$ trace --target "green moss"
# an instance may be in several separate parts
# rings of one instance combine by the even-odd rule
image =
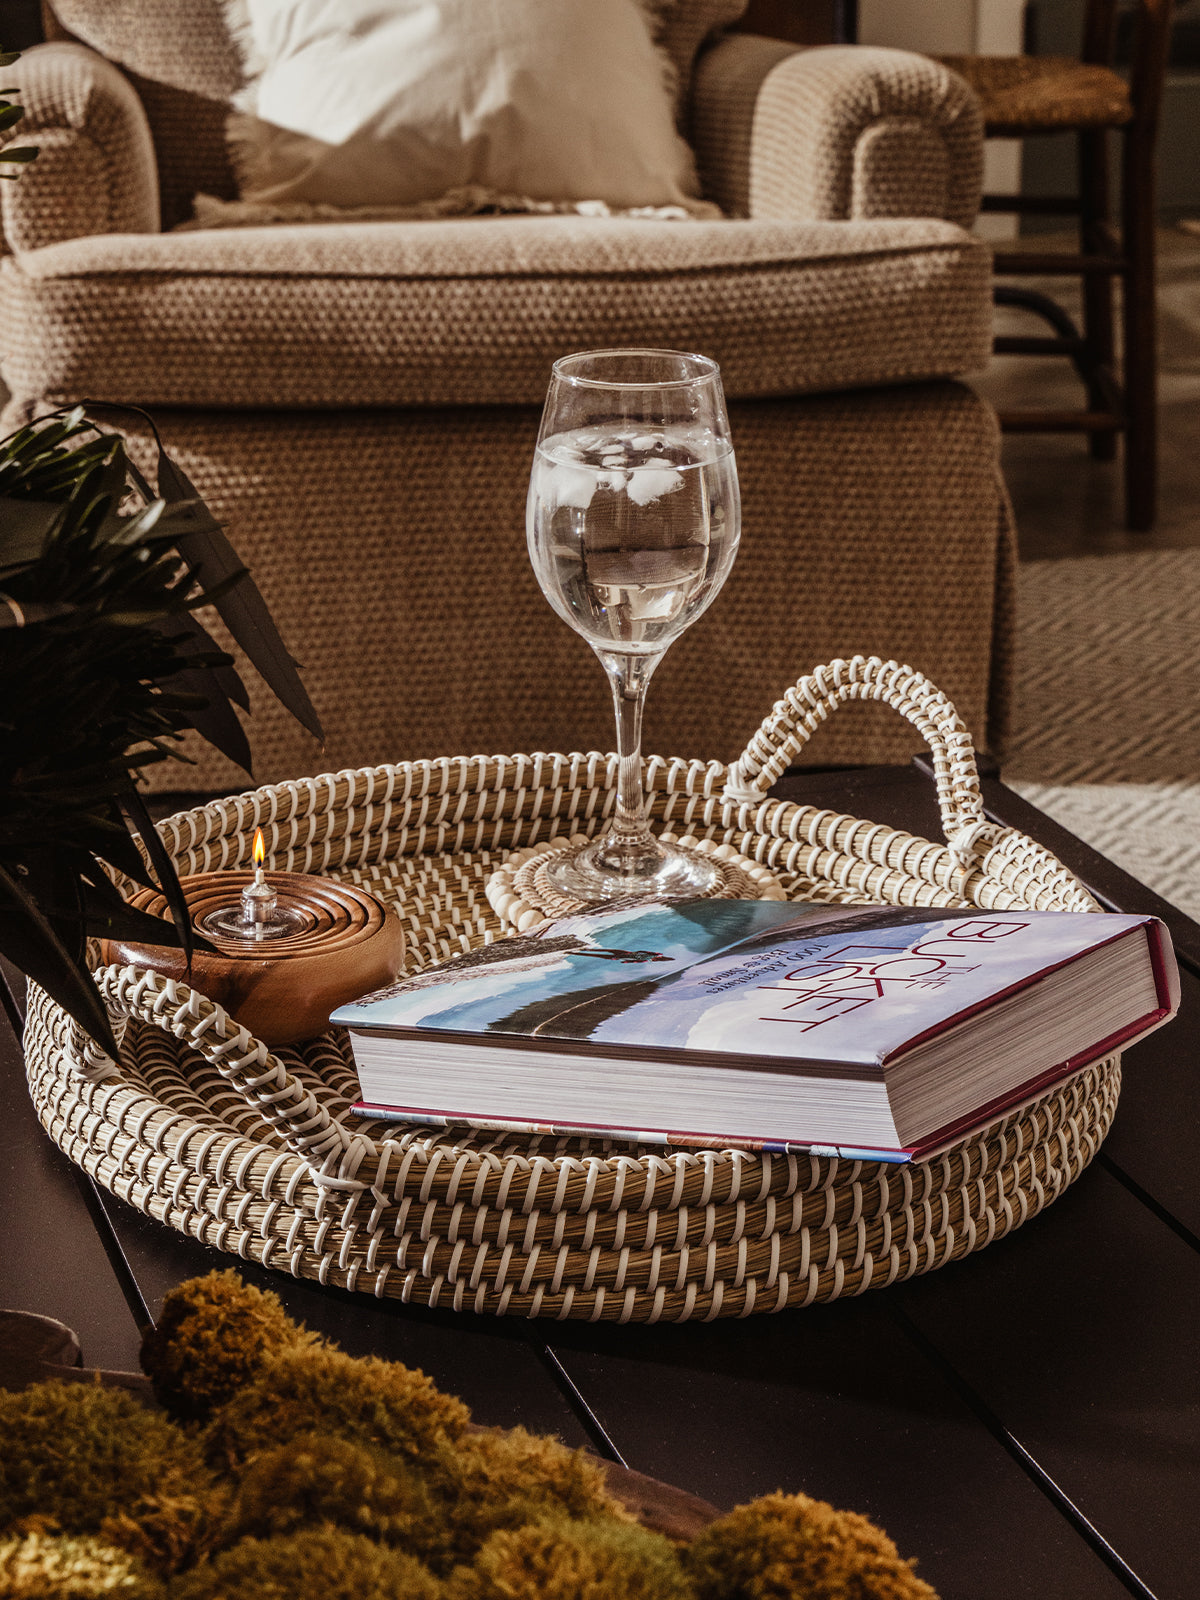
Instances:
[[[455,1600],[618,1600],[692,1600],[692,1592],[673,1547],[665,1537],[634,1524],[606,1518],[577,1520],[559,1519],[495,1532],[482,1547],[471,1569],[458,1569],[449,1586]]]
[[[0,1594],[8,1600],[118,1600],[159,1600],[163,1593],[162,1585],[142,1569],[137,1561],[126,1552],[91,1537],[53,1536],[32,1532],[24,1537],[0,1540]]]
[[[100,1537],[141,1560],[152,1571],[167,1576],[193,1565],[215,1546],[228,1494],[221,1486],[208,1492],[191,1495],[141,1495],[130,1500],[117,1511],[105,1517],[100,1526]]]
[[[249,1383],[263,1363],[285,1349],[313,1344],[317,1338],[287,1317],[277,1296],[248,1285],[231,1269],[188,1280],[166,1295],[158,1324],[144,1334],[141,1363],[161,1404],[174,1416],[188,1420],[206,1420],[212,1411]]]
[[[333,1349],[314,1346],[284,1350],[263,1366],[251,1387],[233,1397],[213,1418],[204,1436],[205,1451],[214,1465],[238,1471],[266,1450],[313,1432],[381,1447],[414,1462],[430,1455],[446,1442],[460,1437],[469,1425],[469,1410],[459,1399],[441,1394],[422,1372],[372,1357],[355,1359]]]
[[[265,1540],[248,1538],[173,1583],[170,1600],[434,1600],[443,1600],[445,1588],[423,1565],[407,1554],[384,1547],[366,1536],[328,1527]]]
[[[800,1495],[767,1496],[722,1518],[679,1553],[665,1538],[642,1527],[608,1491],[602,1464],[557,1442],[525,1432],[470,1431],[468,1409],[417,1371],[373,1358],[354,1360],[289,1322],[278,1301],[225,1271],[183,1285],[169,1297],[144,1361],[161,1395],[183,1419],[207,1419],[203,1431],[186,1430],[116,1389],[53,1382],[0,1398],[0,1596],[21,1600],[165,1600],[430,1600],[937,1600],[883,1532],[865,1519]]]
[[[534,1435],[519,1427],[507,1431],[489,1430],[466,1435],[431,1468],[457,1497],[480,1499],[516,1498],[541,1504],[545,1510],[559,1510],[570,1516],[589,1516],[604,1513],[625,1517],[624,1509],[608,1492],[603,1464],[581,1450],[569,1448],[553,1437]]]
[[[230,1507],[221,1541],[228,1544],[243,1536],[269,1537],[323,1524],[331,1524],[409,1549],[425,1537],[435,1514],[423,1481],[405,1462],[376,1448],[318,1434],[307,1434],[258,1457],[244,1473]]]
[[[197,1446],[165,1418],[144,1408],[122,1390],[74,1383],[47,1382],[15,1394],[0,1394],[0,1532],[28,1521],[30,1526],[50,1527],[68,1534],[102,1534],[111,1543],[126,1543],[120,1534],[132,1524],[136,1551],[165,1572],[191,1557],[203,1535],[211,1483]]]
[[[893,1542],[866,1518],[799,1495],[776,1493],[739,1508],[713,1524],[680,1554],[684,1565],[692,1579],[698,1600],[806,1600],[937,1600],[934,1590],[914,1575],[912,1564],[901,1559]]]
[[[452,1563],[469,1563],[494,1530],[515,1528],[551,1517],[607,1517],[629,1521],[628,1512],[607,1492],[602,1465],[581,1451],[569,1449],[551,1437],[535,1436],[519,1428],[506,1432],[486,1431],[467,1435],[423,1463],[433,1493],[441,1504],[443,1520],[453,1534],[447,1554]],[[431,1552],[428,1558],[437,1570],[446,1570],[440,1558]]]
[[[469,1562],[497,1528],[513,1528],[548,1516],[629,1516],[607,1493],[599,1464],[551,1439],[517,1431],[468,1433],[453,1441],[441,1436],[433,1450],[415,1461],[370,1442],[341,1438],[324,1432],[300,1433],[286,1443],[258,1454],[244,1467],[231,1503],[220,1543],[247,1535],[264,1537],[326,1522],[366,1534],[411,1553],[442,1576]]]

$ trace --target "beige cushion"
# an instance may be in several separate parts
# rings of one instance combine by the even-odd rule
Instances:
[[[651,37],[651,22],[639,0],[507,0],[499,7],[491,0],[229,0],[228,17],[244,53],[250,81],[235,103],[241,112],[229,129],[243,199],[271,203],[304,202],[354,207],[421,202],[468,185],[539,201],[600,200],[617,207],[677,205],[698,193],[694,162],[674,123],[673,68]]]
[[[553,218],[296,227],[95,237],[46,247],[4,260],[0,315],[3,379],[17,396],[79,396],[168,405],[296,407],[540,402],[552,360],[568,351],[619,344],[697,349],[717,357],[731,398],[813,392],[961,373],[987,364],[989,256],[984,246],[951,224],[934,221],[669,223]]]
[[[67,33],[141,77],[212,100],[229,100],[243,79],[243,69],[224,17],[224,0],[78,0],[46,0],[48,37]],[[742,16],[748,0],[647,0],[647,10],[657,17],[655,33],[672,60],[682,87],[686,88],[696,54],[708,36]]]
[[[223,15],[223,0],[46,0],[45,13],[50,37],[73,36],[123,68],[130,75],[145,106],[159,159],[164,225],[170,227],[188,216],[192,195],[199,190],[230,199],[235,191],[224,135],[227,106],[243,81],[243,69]],[[655,32],[674,63],[681,98],[688,93],[694,60],[706,37],[744,12],[746,0],[652,0],[660,19]]]

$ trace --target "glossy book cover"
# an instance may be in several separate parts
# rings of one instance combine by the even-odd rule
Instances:
[[[599,1047],[820,1061],[878,1070],[887,1058],[1081,955],[1148,923],[1146,917],[730,901],[712,899],[674,904],[643,903],[557,920],[527,935],[472,951],[339,1010],[332,1020],[357,1031],[433,1030],[492,1041],[573,1041]],[[1168,976],[1158,960],[1162,1006],[1170,1006]]]

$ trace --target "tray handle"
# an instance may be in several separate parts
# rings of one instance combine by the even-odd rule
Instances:
[[[371,1147],[369,1141],[348,1132],[288,1070],[286,1064],[217,1004],[182,982],[139,967],[111,965],[97,968],[94,977],[111,1014],[153,1024],[174,1035],[214,1067],[305,1164],[318,1189],[352,1194],[371,1187],[355,1176]],[[92,1045],[90,1064],[96,1077],[105,1076],[104,1059]]]
[[[919,672],[896,662],[858,655],[816,668],[784,693],[728,772],[723,798],[736,804],[759,804],[831,712],[850,699],[880,701],[893,707],[919,730],[932,753],[938,802],[947,845],[956,862],[965,867],[978,858],[999,830],[985,819],[972,739],[950,700]]]

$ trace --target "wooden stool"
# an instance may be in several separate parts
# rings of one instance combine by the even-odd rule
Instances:
[[[997,337],[996,352],[1069,356],[1087,390],[1086,410],[1000,412],[1002,427],[1017,432],[1087,432],[1096,459],[1114,458],[1117,432],[1123,432],[1126,520],[1130,529],[1147,530],[1155,521],[1157,490],[1157,371],[1155,281],[1155,154],[1173,0],[1137,0],[1133,10],[1131,71],[1128,82],[1113,69],[1118,0],[1087,0],[1081,58],[943,56],[938,59],[968,80],[983,104],[986,136],[1009,138],[1072,132],[1078,139],[1079,193],[1068,196],[984,196],[985,211],[1078,216],[1079,253],[1000,250],[995,256],[995,276],[1080,276],[1083,284],[1083,332],[1051,297],[1026,289],[997,284],[996,302],[1028,308],[1052,325],[1053,337]],[[1108,135],[1112,130],[1121,137],[1119,223],[1114,227],[1108,168]],[[1122,282],[1122,355],[1116,360],[1112,280]]]

